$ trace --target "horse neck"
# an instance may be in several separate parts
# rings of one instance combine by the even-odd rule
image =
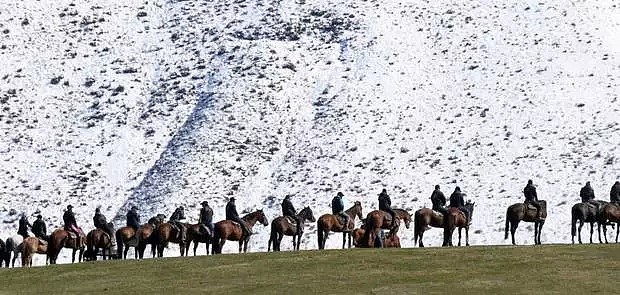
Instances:
[[[356,218],[358,214],[357,215],[358,211],[357,206],[354,206],[345,211],[345,214],[349,215],[352,219],[354,222]]]
[[[396,214],[396,216],[400,219],[405,220],[409,219],[406,217],[409,215],[405,210],[401,209],[393,209],[393,210]]]
[[[296,216],[302,223],[302,224],[305,223],[306,219],[307,219],[306,217],[306,213],[305,209],[301,210]]]
[[[256,223],[258,221],[259,215],[255,212],[253,213],[251,213],[243,217],[242,220],[244,220],[249,228],[251,229]]]

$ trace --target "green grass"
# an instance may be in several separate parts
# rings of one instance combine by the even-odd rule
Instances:
[[[118,294],[182,294],[195,293],[234,294],[436,294],[444,293],[465,294],[559,294],[620,293],[617,278],[620,267],[620,245],[547,245],[514,247],[496,246],[460,248],[394,249],[361,249],[248,254],[156,259],[96,262],[0,271],[0,294],[32,294],[36,293],[57,294],[77,293]]]

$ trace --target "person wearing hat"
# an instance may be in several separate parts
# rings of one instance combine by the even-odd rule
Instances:
[[[32,227],[32,231],[35,236],[36,237],[45,241],[47,241],[48,240],[47,231],[46,225],[42,218],[42,214],[37,214],[37,219],[33,222]]]
[[[239,223],[241,227],[243,232],[242,237],[242,239],[249,239],[251,233],[247,227],[246,223],[240,218],[236,209],[235,201],[235,197],[231,197],[228,202],[226,206],[226,220],[230,220]]]
[[[28,237],[29,237],[28,230],[28,228],[32,228],[32,226],[29,222],[25,213],[26,212],[22,212],[21,216],[18,222],[18,229],[17,234],[22,236],[24,239]]]
[[[450,203],[449,207],[458,209],[464,213],[467,221],[468,223],[471,222],[471,214],[469,210],[465,207],[464,196],[465,194],[461,192],[461,188],[457,186],[452,194],[451,193],[450,199]]]
[[[299,235],[301,234],[301,221],[296,214],[296,211],[290,199],[291,195],[287,194],[282,202],[281,206],[282,208],[282,213],[284,217],[291,217],[292,220],[294,220],[296,227],[296,234]]]
[[[616,205],[620,205],[620,181],[616,181],[612,186],[611,190],[610,191],[610,201],[611,203],[615,203]]]
[[[350,217],[344,211],[344,203],[343,198],[344,196],[342,192],[338,192],[336,196],[332,199],[332,214],[335,215],[342,217],[344,221],[343,231],[350,231],[349,224]]]
[[[446,198],[444,194],[440,190],[440,186],[436,185],[434,190],[430,198],[432,203],[432,210],[434,210],[443,214],[447,214],[446,203]]]
[[[397,226],[396,217],[397,219],[396,213],[392,210],[391,205],[391,199],[387,193],[385,188],[384,188],[378,196],[379,210],[380,210],[384,211],[390,214],[392,219],[391,227],[394,228]]]
[[[540,218],[541,210],[541,206],[539,205],[537,195],[536,188],[533,184],[533,181],[530,179],[527,184],[523,191],[525,200],[523,204],[529,204],[536,208],[537,212],[537,218]]]
[[[184,207],[182,206],[177,207],[169,219],[168,223],[172,225],[177,229],[177,239],[179,239],[182,241],[186,241],[186,232],[185,228],[181,222],[181,221],[186,219],[184,212]]]
[[[138,213],[138,209],[136,206],[132,206],[130,210],[128,212],[126,216],[127,222],[127,226],[133,228],[136,232],[140,226],[140,216]]]
[[[67,209],[63,215],[64,226],[66,231],[72,232],[79,236],[81,231],[78,226],[76,221],[75,216],[72,210],[73,206],[68,204]]]
[[[115,242],[113,230],[112,225],[107,222],[107,218],[102,214],[99,207],[97,207],[95,211],[95,213],[93,217],[93,223],[95,227],[95,228],[100,229],[107,233],[109,235],[112,245],[115,246]]]
[[[200,227],[204,234],[212,235],[213,231],[213,224],[212,220],[213,216],[213,211],[211,207],[209,206],[207,201],[202,201],[201,203],[202,207],[200,211],[199,220]]]

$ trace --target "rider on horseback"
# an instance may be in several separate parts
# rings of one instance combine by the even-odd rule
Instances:
[[[33,223],[32,227],[32,231],[35,236],[36,237],[45,241],[47,241],[48,240],[46,224],[45,223],[42,219],[42,215],[38,214],[36,219]]]
[[[300,219],[296,215],[296,211],[291,201],[290,200],[291,195],[287,194],[284,199],[281,205],[282,209],[282,212],[283,216],[287,217],[287,216],[294,220],[296,227],[296,235],[300,235],[302,231],[301,225],[302,223]]]
[[[453,207],[458,209],[464,213],[467,221],[469,223],[471,223],[471,213],[467,207],[465,207],[464,197],[465,195],[466,194],[462,193],[460,187],[457,186],[452,194],[451,193],[449,207]]]
[[[28,237],[29,237],[28,230],[28,228],[31,228],[32,230],[32,226],[29,222],[24,212],[22,212],[22,214],[19,220],[18,225],[18,235],[21,235],[24,239]]]
[[[252,234],[248,228],[247,227],[246,223],[240,218],[238,213],[236,209],[235,200],[234,196],[233,198],[232,196],[226,206],[226,220],[230,220],[239,223],[241,227],[243,232],[242,234],[242,238],[247,239],[249,239],[250,235]]]
[[[620,181],[616,181],[612,187],[610,191],[610,202],[614,203],[619,206],[620,206]]]
[[[350,230],[349,227],[349,215],[344,212],[344,203],[342,197],[344,196],[342,192],[338,192],[336,196],[332,199],[332,211],[333,215],[339,216],[343,218],[344,222],[343,231],[347,231]]]
[[[391,205],[391,200],[385,189],[384,188],[378,196],[379,210],[385,211],[386,212],[390,214],[392,219],[391,228],[394,229],[397,225],[396,217],[396,213],[392,210]]]
[[[434,190],[430,198],[432,203],[432,210],[434,210],[443,214],[447,214],[446,204],[446,200],[445,196],[440,190],[440,186],[436,185]]]
[[[203,233],[207,235],[206,230],[203,230],[203,226],[212,234],[214,229],[212,219],[213,215],[213,211],[211,207],[209,206],[207,201],[202,201],[204,202],[201,202],[202,207],[200,213],[199,219],[199,223],[201,226],[201,231],[206,231]]]
[[[95,215],[93,217],[93,221],[95,228],[103,230],[104,232],[108,234],[113,246],[115,242],[113,231],[110,224],[108,224],[106,217],[102,214],[99,207],[97,207],[95,211]]]
[[[72,210],[73,206],[68,204],[67,209],[63,215],[64,226],[65,228],[68,232],[73,233],[79,237],[82,233],[81,229],[77,226],[77,222],[76,221],[75,216]]]
[[[181,224],[181,220],[185,220],[186,218],[184,212],[184,208],[183,206],[179,206],[172,214],[168,222],[170,224],[177,229],[177,239],[179,239],[184,242],[186,239],[186,234],[185,227]]]
[[[126,224],[127,226],[132,228],[137,231],[140,226],[140,216],[138,213],[138,209],[136,206],[132,206],[130,210],[128,212],[126,216],[127,221]]]
[[[536,219],[540,218],[541,214],[541,207],[538,201],[537,195],[536,188],[533,184],[533,180],[528,180],[528,182],[526,186],[523,191],[525,199],[524,204],[529,204],[536,208],[537,212],[537,214]]]

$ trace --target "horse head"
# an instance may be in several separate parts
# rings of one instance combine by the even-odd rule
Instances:
[[[265,215],[262,209],[260,209],[255,212],[258,216],[258,221],[265,226],[269,225],[268,224],[268,220]]]
[[[470,216],[471,218],[473,215],[474,208],[475,206],[475,202],[471,202],[469,199],[464,205],[468,210],[469,208]]]
[[[360,201],[355,201],[354,203],[354,207],[352,209],[354,208],[356,210],[356,214],[357,216],[360,220],[363,219],[362,206]]]
[[[400,211],[399,218],[401,218],[404,222],[407,229],[411,228],[410,227],[410,223],[412,220],[411,214],[409,214],[406,210],[402,209],[396,209],[396,211]]]
[[[315,222],[316,220],[310,207],[306,207],[302,209],[300,213],[300,216],[307,220],[311,222]]]

